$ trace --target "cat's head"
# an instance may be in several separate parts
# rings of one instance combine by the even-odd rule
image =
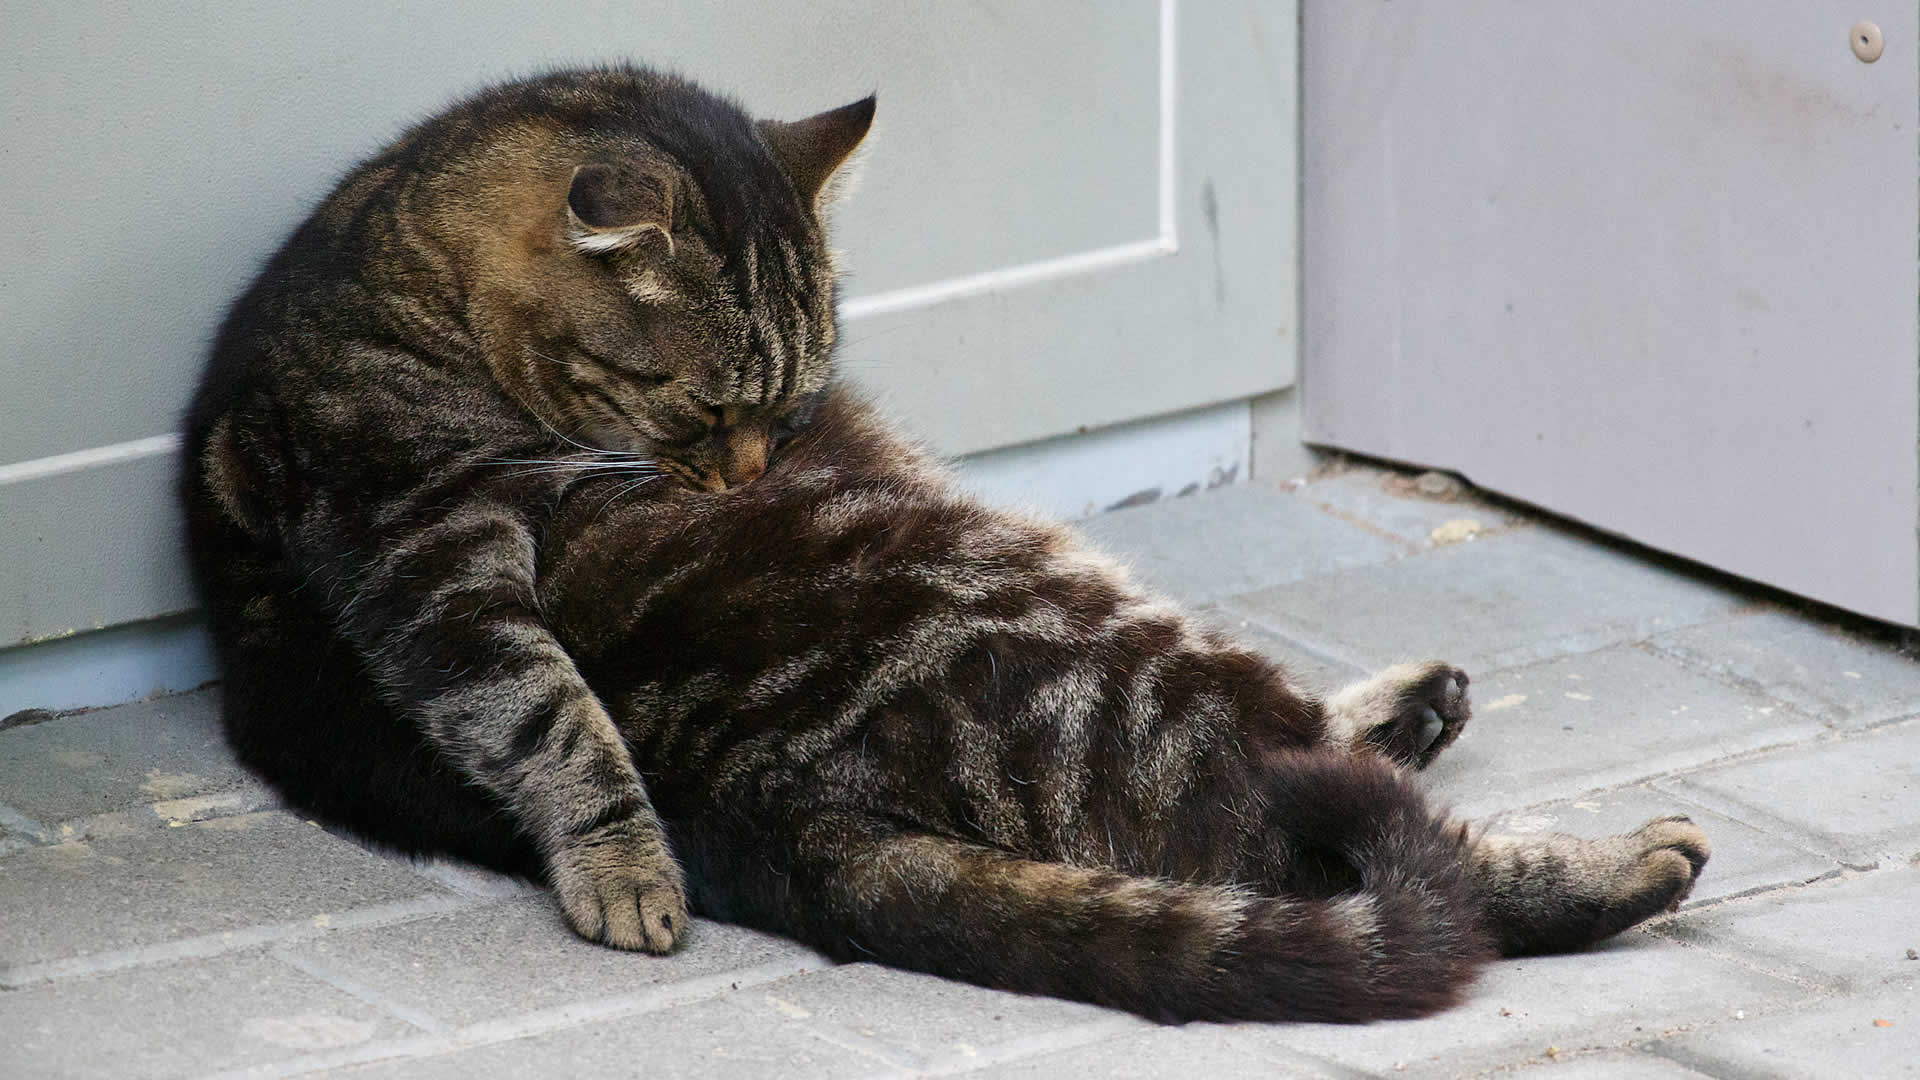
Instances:
[[[560,139],[542,142],[544,180],[516,197],[542,199],[494,261],[508,269],[487,351],[498,378],[549,426],[582,444],[611,451],[646,454],[688,486],[716,491],[750,482],[762,472],[781,442],[806,424],[831,379],[835,338],[835,273],[821,222],[842,167],[869,130],[875,103],[872,97],[795,122],[753,121],[734,106],[679,80],[629,71],[576,77],[561,101],[574,110]]]

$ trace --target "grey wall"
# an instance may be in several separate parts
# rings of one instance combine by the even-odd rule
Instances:
[[[1920,127],[1920,19],[1913,4],[1862,5],[1821,0],[1535,4],[1487,0],[1443,5],[1331,0],[1306,5],[1303,42],[1306,431],[1313,441],[1463,472],[1476,482],[1675,553],[1885,620],[1920,623],[1920,469],[1916,469],[1920,341],[1916,132]],[[1863,16],[1880,22],[1886,52],[1870,65],[1849,50],[1849,28]]]
[[[770,116],[798,116],[878,89],[882,105],[862,187],[837,218],[850,269],[848,367],[945,452],[968,453],[1240,398],[1290,384],[1293,379],[1295,28],[1292,3],[1057,0],[960,5],[847,0],[536,4],[482,0],[460,5],[8,4],[8,63],[0,72],[6,146],[0,165],[0,410],[0,644],[33,640],[188,608],[170,506],[174,422],[222,306],[342,169],[411,122],[479,83],[573,61],[626,57],[680,67]]]

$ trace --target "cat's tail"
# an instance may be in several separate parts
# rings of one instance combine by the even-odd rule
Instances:
[[[837,955],[907,967],[1005,989],[1071,998],[1122,1008],[1158,1020],[1311,1020],[1351,1022],[1423,1015],[1454,1004],[1481,962],[1493,954],[1468,885],[1463,829],[1429,815],[1418,794],[1383,763],[1377,768],[1343,754],[1284,763],[1268,817],[1304,842],[1301,859],[1344,859],[1358,886],[1329,897],[1261,895],[1247,888],[1172,881],[1029,859],[951,838],[875,830],[856,840],[846,821],[827,824],[839,853],[824,876],[797,873],[780,928]],[[796,894],[823,888],[827,903],[818,907]]]

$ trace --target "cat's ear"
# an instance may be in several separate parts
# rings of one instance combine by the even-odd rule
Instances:
[[[876,96],[870,95],[858,101],[795,122],[761,121],[759,125],[780,163],[800,194],[816,206],[831,199],[835,189],[843,182],[842,167],[867,134],[875,112]]]
[[[671,168],[652,162],[583,163],[572,174],[567,200],[570,242],[582,252],[601,253],[637,247],[646,242],[664,242],[664,250],[671,255],[676,178]]]

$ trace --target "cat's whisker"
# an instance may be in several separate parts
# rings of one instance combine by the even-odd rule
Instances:
[[[661,478],[659,474],[630,482],[622,486],[606,499],[596,510],[591,520],[596,522],[612,503],[634,489]]]

